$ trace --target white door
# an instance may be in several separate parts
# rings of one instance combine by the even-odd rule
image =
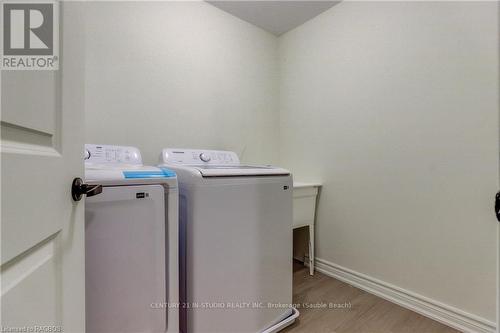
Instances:
[[[3,328],[39,326],[52,326],[55,331],[76,332],[85,330],[84,268],[84,202],[73,202],[70,193],[72,178],[84,176],[82,162],[84,134],[83,127],[84,97],[83,24],[77,4],[61,3],[59,8],[60,64],[58,71],[1,71],[1,80],[1,268],[1,324]]]

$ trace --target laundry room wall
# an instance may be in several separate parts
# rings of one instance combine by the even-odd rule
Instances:
[[[499,107],[498,58],[498,4],[494,2],[343,2],[280,37],[280,130],[281,164],[293,171],[295,180],[323,182],[323,186],[319,202],[316,231],[318,267],[324,271],[345,276],[381,291],[387,296],[397,294],[421,311],[425,309],[444,318],[467,319],[477,326],[492,329],[495,319],[497,228],[492,206],[498,183],[498,113]]]
[[[275,36],[201,1],[191,2],[153,2],[90,2],[86,4],[86,142],[91,143],[132,145],[140,148],[147,163],[156,163],[161,149],[165,147],[222,149],[235,150],[246,162],[273,163],[278,159],[278,112],[277,41]]]

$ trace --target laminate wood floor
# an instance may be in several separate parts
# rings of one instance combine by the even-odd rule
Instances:
[[[324,333],[328,332],[345,333],[454,333],[458,331],[442,324],[354,287],[318,272],[313,276],[309,276],[309,270],[300,263],[294,261],[293,292],[293,299],[295,304],[301,304],[299,318],[293,325],[281,332],[290,333]],[[306,303],[317,308],[305,307]]]

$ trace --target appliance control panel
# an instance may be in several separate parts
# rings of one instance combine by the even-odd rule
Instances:
[[[85,147],[85,151],[84,155],[85,163],[98,164],[119,164],[138,165],[142,165],[142,158],[140,152],[138,148],[125,146],[102,145],[86,144]]]
[[[162,155],[160,157],[160,163],[168,163],[190,165],[197,165],[201,164],[210,165],[223,165],[227,164],[230,165],[239,164],[239,159],[236,153],[229,151],[207,150],[185,149],[177,149],[167,148],[162,151]]]

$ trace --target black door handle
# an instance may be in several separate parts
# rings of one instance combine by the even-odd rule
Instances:
[[[83,195],[85,195],[89,197],[99,194],[102,192],[102,185],[93,185],[85,184],[81,178],[75,178],[72,183],[71,194],[74,201],[80,201]]]
[[[497,192],[496,196],[495,197],[495,213],[498,221],[500,222],[500,192]]]

